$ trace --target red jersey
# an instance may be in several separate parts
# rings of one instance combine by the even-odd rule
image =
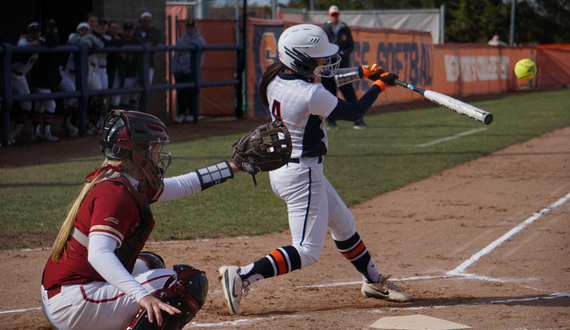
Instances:
[[[142,243],[138,251],[134,251],[137,256],[155,224],[151,214],[143,215],[144,194],[137,193],[127,179],[115,179],[103,181],[95,185],[85,198],[78,211],[75,223],[75,228],[87,236],[92,232],[102,232],[113,236],[121,243],[130,236],[136,233],[137,228],[143,225],[147,228],[145,236],[140,239]],[[88,260],[88,249],[74,238],[70,238],[67,243],[67,247],[60,262],[56,263],[50,257],[44,271],[43,282],[45,289],[68,284],[82,284],[94,281],[105,281],[91,265]]]

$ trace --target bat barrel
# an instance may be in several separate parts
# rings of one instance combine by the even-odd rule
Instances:
[[[491,113],[487,113],[484,117],[484,119],[483,120],[485,125],[488,125],[492,123],[493,119],[493,115]]]

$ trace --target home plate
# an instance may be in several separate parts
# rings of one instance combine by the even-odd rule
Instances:
[[[448,321],[422,315],[409,315],[411,316],[388,317],[381,318],[370,326],[370,328],[380,329],[407,330],[445,330],[468,329],[472,329],[471,327],[464,325]]]

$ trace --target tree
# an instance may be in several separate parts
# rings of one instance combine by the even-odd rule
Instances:
[[[315,10],[327,10],[332,5],[337,5],[341,10],[371,10],[404,9],[439,8],[441,4],[445,6],[445,41],[460,43],[486,43],[493,35],[498,34],[502,40],[509,40],[510,33],[512,1],[517,1],[515,17],[515,44],[522,44],[539,43],[543,44],[554,43],[570,43],[570,0],[423,0],[313,0]],[[310,9],[310,0],[290,0],[287,8]]]

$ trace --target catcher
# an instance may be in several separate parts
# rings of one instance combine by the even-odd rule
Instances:
[[[235,173],[246,169],[251,175],[280,167],[289,161],[291,145],[287,130],[280,121],[269,123],[251,131],[241,139],[243,145],[251,144],[251,149],[233,153],[241,156],[238,165],[223,161],[177,177],[163,178],[171,160],[171,154],[162,150],[170,139],[165,125],[157,118],[149,114],[133,111],[112,110],[106,118],[100,149],[106,158],[101,168],[86,176],[86,182],[65,220],[54,244],[52,254],[43,272],[41,292],[43,314],[56,329],[126,329],[182,329],[202,307],[206,299],[209,284],[205,273],[189,265],[179,264],[167,269],[160,256],[149,252],[141,252],[155,224],[149,205],[189,196],[233,178]]]

